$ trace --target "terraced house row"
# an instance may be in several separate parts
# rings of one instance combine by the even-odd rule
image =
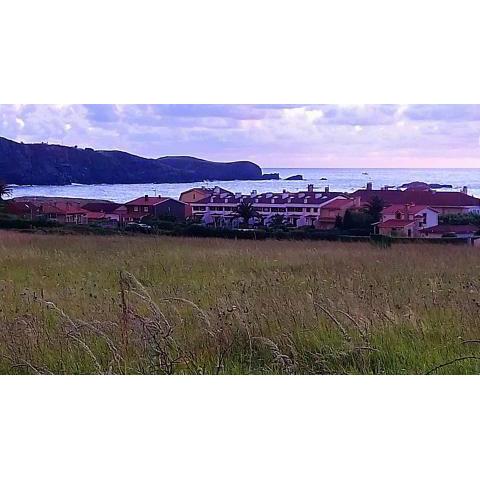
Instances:
[[[257,216],[250,219],[250,225],[262,224],[268,226],[275,216],[281,215],[287,223],[295,227],[312,226],[319,228],[332,228],[338,215],[342,216],[348,208],[354,207],[355,200],[340,192],[330,192],[327,187],[323,192],[314,191],[313,185],[309,185],[307,191],[292,193],[285,190],[280,193],[259,193],[252,191],[250,195],[217,190],[199,200],[190,202],[193,218],[207,224],[224,227],[238,227],[240,220],[237,211],[241,203],[247,203],[251,205]]]

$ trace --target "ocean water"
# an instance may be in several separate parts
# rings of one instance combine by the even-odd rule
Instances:
[[[352,192],[357,189],[365,187],[367,182],[372,182],[374,188],[380,188],[386,185],[397,186],[413,181],[420,181],[431,183],[451,184],[454,190],[459,190],[466,185],[470,194],[480,197],[480,169],[383,169],[321,168],[281,168],[279,169],[263,169],[264,173],[278,172],[282,178],[298,174],[303,175],[304,181],[269,180],[247,181],[225,181],[169,184],[152,184],[80,185],[76,184],[63,186],[17,186],[13,188],[13,196],[56,196],[78,198],[93,198],[124,202],[143,195],[159,195],[178,198],[181,192],[193,187],[218,185],[231,191],[247,194],[254,190],[261,192],[278,192],[284,189],[294,192],[305,189],[309,183],[320,189],[329,186],[331,191]]]

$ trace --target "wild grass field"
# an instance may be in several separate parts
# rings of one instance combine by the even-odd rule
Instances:
[[[400,245],[384,248],[362,243],[291,241],[246,241],[139,236],[135,237],[111,237],[38,235],[0,231],[0,373],[87,374],[472,374],[480,372],[480,250],[466,246]]]

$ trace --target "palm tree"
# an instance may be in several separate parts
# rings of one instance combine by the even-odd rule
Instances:
[[[248,199],[243,199],[237,207],[235,212],[235,216],[243,219],[242,226],[248,226],[249,221],[253,218],[260,216],[256,211],[253,206],[253,202]]]
[[[12,192],[12,188],[7,184],[4,181],[0,180],[0,202],[4,200],[3,197],[6,196],[10,196]]]

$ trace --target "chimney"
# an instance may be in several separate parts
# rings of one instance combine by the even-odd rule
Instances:
[[[404,209],[405,220],[409,220],[409,210],[410,204],[406,203],[408,204],[405,204]]]
[[[468,190],[467,186],[463,186],[462,191],[464,194],[468,194]]]
[[[159,199],[162,198],[160,194],[158,196]]]
[[[329,191],[329,186],[325,186],[325,193],[329,193],[330,189]]]
[[[146,195],[144,197],[145,202],[148,202],[149,197],[150,196]]]
[[[366,190],[372,190],[372,182],[368,182],[366,186]]]
[[[314,188],[314,185],[312,184],[308,184],[307,190],[309,191],[307,192],[313,192]]]
[[[284,193],[288,193],[286,189],[283,189],[283,193],[286,194]]]
[[[252,190],[251,192],[251,196],[256,196],[257,194],[257,190]]]

